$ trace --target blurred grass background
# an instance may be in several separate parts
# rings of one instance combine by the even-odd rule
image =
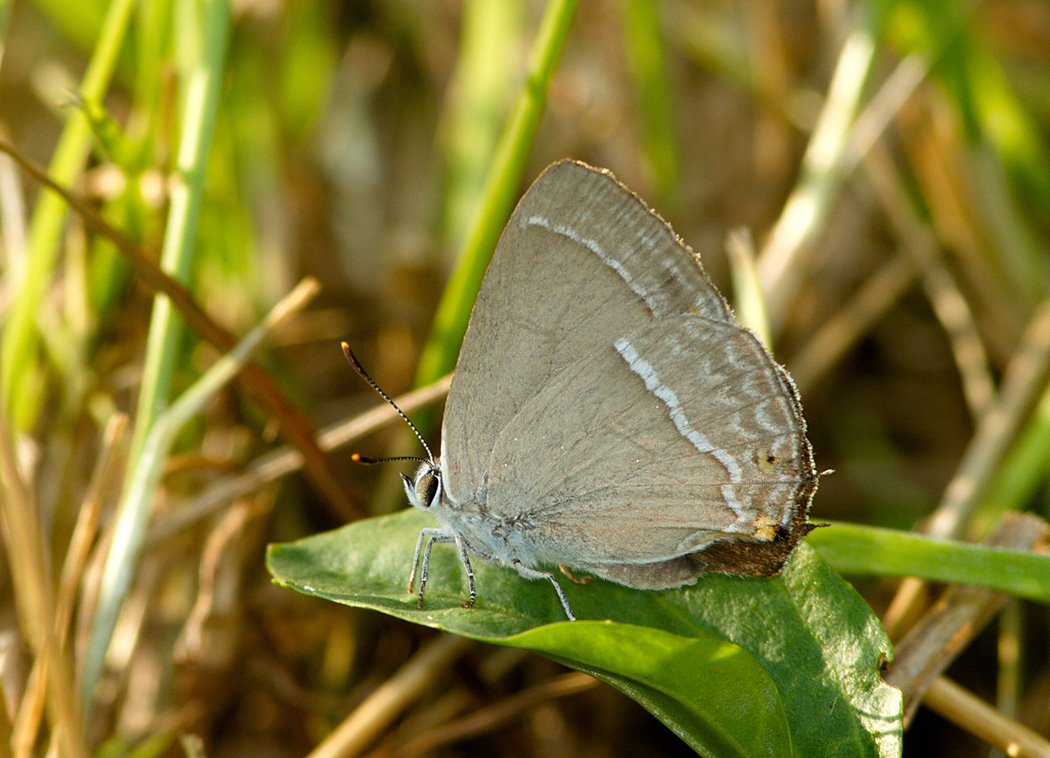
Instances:
[[[707,2],[626,0],[546,4],[516,0],[324,2],[41,1],[0,4],[0,135],[153,256],[229,332],[243,335],[305,274],[321,281],[321,296],[276,334],[258,361],[303,424],[318,429],[374,406],[378,400],[346,366],[338,344],[344,338],[392,396],[449,369],[484,257],[456,269],[462,250],[487,252],[513,201],[547,163],[569,156],[610,168],[672,223],[726,294],[733,290],[725,238],[741,226],[753,232],[776,354],[799,382],[819,468],[836,470],[821,481],[813,517],[912,529],[938,504],[1050,284],[1050,6],[1037,2]],[[402,504],[394,471],[352,466],[348,453],[388,454],[405,443],[391,427],[276,483],[258,487],[173,530],[147,532],[103,649],[92,643],[109,547],[125,514],[117,507],[152,419],[216,360],[217,351],[160,306],[111,241],[4,158],[0,163],[0,398],[4,412],[5,559],[0,565],[0,758],[47,752],[116,754],[304,755],[430,640],[427,632],[378,616],[313,601],[270,585],[261,560],[264,547]],[[670,755],[687,749],[645,712],[606,687],[582,687],[549,661],[511,651],[470,647],[397,722],[360,749],[386,755]],[[276,412],[239,384],[219,392],[180,434],[147,519],[155,528],[225,476],[243,471],[279,443]],[[951,675],[1043,733],[1050,731],[1046,609],[1019,604],[954,665]],[[1019,439],[995,466],[982,502],[989,509],[1047,509],[1048,403],[1021,418]],[[65,717],[44,695],[64,666],[34,671],[33,613],[59,618],[53,641],[64,651],[69,683],[95,659],[98,687],[68,687]],[[924,712],[904,738],[906,755],[982,755],[980,741]],[[857,585],[878,613],[886,609],[894,586],[858,578]],[[87,737],[79,749],[49,725],[72,718]],[[1009,668],[998,651],[1006,640],[1024,652]]]

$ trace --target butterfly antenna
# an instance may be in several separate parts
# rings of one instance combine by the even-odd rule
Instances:
[[[365,458],[357,454],[352,455],[354,461],[365,463],[376,463],[388,461],[407,460],[423,461],[433,464],[434,460],[432,452],[416,426],[411,420],[396,404],[387,394],[371,377],[365,370],[353,353],[347,342],[343,341],[341,346],[345,356],[350,364],[359,375],[395,410],[411,429],[426,451],[428,456],[427,460],[409,456],[403,457],[380,459]]]

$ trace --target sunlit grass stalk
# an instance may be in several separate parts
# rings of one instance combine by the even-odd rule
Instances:
[[[732,271],[733,295],[733,305],[736,316],[740,323],[755,333],[766,347],[771,349],[769,323],[764,300],[755,265],[755,249],[749,230],[742,228],[732,231],[729,235],[726,242],[727,257]]]
[[[759,256],[758,271],[765,294],[771,329],[774,338],[781,332],[788,310],[810,270],[808,263],[817,237],[824,230],[829,213],[844,179],[843,162],[849,155],[851,127],[859,109],[874,59],[875,41],[869,20],[863,19],[851,32],[843,45],[822,111],[805,153],[800,177]]]
[[[309,278],[303,282],[276,306],[263,322],[246,335],[231,352],[220,359],[154,422],[145,439],[121,500],[116,527],[103,572],[97,608],[84,660],[82,682],[85,703],[89,702],[102,672],[106,653],[125,597],[131,584],[149,517],[151,503],[164,469],[164,465],[176,436],[189,420],[238,373],[263,338],[283,319],[299,308],[317,292],[318,284]]]
[[[1022,341],[1007,367],[1001,386],[998,400],[980,421],[955,474],[946,489],[941,502],[929,518],[925,531],[932,536],[958,536],[964,533],[971,519],[983,504],[993,478],[1001,471],[1003,459],[1023,429],[1028,427],[1033,412],[1050,383],[1050,347],[1044,338],[1050,328],[1050,297],[1039,306],[1025,331]]]

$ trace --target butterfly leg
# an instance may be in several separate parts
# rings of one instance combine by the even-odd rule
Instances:
[[[513,565],[520,575],[528,579],[538,579],[543,578],[548,580],[552,583],[569,621],[575,621],[576,618],[563,591],[556,578],[552,573],[538,570],[526,566],[519,561],[514,561]]]
[[[416,575],[419,568],[420,558],[425,538],[443,535],[444,533],[441,529],[431,528],[423,528],[418,537],[413,558],[412,569],[408,583],[408,592],[412,593]]]
[[[429,528],[422,530],[417,547],[417,558],[418,556],[418,549],[425,537],[429,537],[423,555],[421,569],[420,584],[418,598],[418,607],[422,608],[425,589],[428,578],[430,557],[432,548],[435,543],[453,542],[453,538],[439,529]],[[413,570],[413,575],[410,579],[410,587],[415,571],[415,566]]]
[[[453,535],[458,550],[460,559],[466,573],[468,579],[469,593],[469,600],[462,604],[462,608],[469,608],[474,605],[476,598],[476,592],[474,574],[468,555],[466,542],[461,534],[457,532]]]
[[[558,568],[569,580],[575,584],[589,584],[592,580],[591,576],[576,577],[571,571],[568,566],[562,563],[558,563]]]

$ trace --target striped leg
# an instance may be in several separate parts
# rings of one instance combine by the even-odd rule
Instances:
[[[520,575],[528,579],[538,579],[543,578],[548,580],[552,583],[569,621],[575,621],[576,618],[563,591],[554,575],[549,572],[542,571],[528,567],[518,561],[514,561],[513,565]]]

